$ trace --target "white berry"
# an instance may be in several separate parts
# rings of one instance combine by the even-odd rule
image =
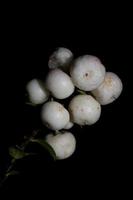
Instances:
[[[64,99],[70,96],[74,91],[74,87],[73,83],[71,79],[66,73],[59,69],[52,69],[54,70],[50,70],[46,78],[46,81],[45,81],[47,89],[51,92],[54,97],[58,99]]]
[[[70,68],[70,72],[72,79],[72,80],[76,87],[82,90],[86,91],[90,91],[95,89],[96,88],[103,82],[105,74],[105,68],[98,58],[94,56],[86,55],[85,55],[76,59],[72,65],[71,70]]]
[[[57,48],[50,57],[48,63],[49,68],[52,69],[60,67],[63,70],[67,71],[68,68],[70,63],[71,63],[72,59],[73,59],[73,55],[71,51],[70,50],[66,48],[60,47],[61,48]]]
[[[101,111],[101,107],[100,105],[92,96],[88,95],[76,95],[71,101],[69,105],[69,111],[71,118],[71,120],[75,123],[79,124],[80,125],[91,125],[97,122],[100,117]]]
[[[45,125],[49,128],[53,130],[60,130],[64,128],[66,126],[70,119],[69,113],[60,103],[53,101],[49,102],[48,102],[43,105],[41,115],[42,120],[44,124]]]
[[[26,87],[26,89],[28,93],[29,98],[31,103],[36,104],[41,104],[48,100],[49,94],[48,90],[45,87],[43,83],[42,81],[41,83],[41,81],[37,79],[34,79],[29,82],[28,83]]]
[[[122,83],[120,79],[116,74],[111,72],[107,72],[105,76],[104,82],[96,89],[93,91],[92,92],[92,93],[99,102],[101,105],[105,105],[111,103],[119,97],[122,91],[123,87]]]
[[[46,140],[48,144],[52,147],[56,154],[58,160],[59,159],[65,159],[69,157],[74,153],[76,146],[76,140],[74,136],[73,137],[72,133],[68,132],[64,132],[63,134],[53,135],[54,134],[49,134],[46,136]]]

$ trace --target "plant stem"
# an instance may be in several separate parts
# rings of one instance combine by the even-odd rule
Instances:
[[[9,174],[13,168],[16,161],[17,160],[13,158],[10,163],[10,164],[7,169],[5,173],[4,177],[0,183],[0,188],[8,178],[9,176]]]
[[[8,172],[9,173],[12,169],[16,161],[17,160],[13,158],[11,161],[11,163],[8,168],[6,172],[6,176]]]
[[[38,131],[33,131],[32,135],[30,137],[26,137],[25,141],[20,145],[20,149],[25,150],[25,149],[32,140],[33,139],[35,138],[38,133]]]
[[[0,187],[3,185],[10,175],[10,173],[14,167],[15,164],[17,159],[13,158],[12,158],[8,167],[6,171],[5,172],[4,176],[1,182],[0,183]],[[38,132],[39,131],[33,131],[33,132],[30,137],[23,137],[26,138],[24,142],[22,142],[20,146],[17,147],[24,151],[30,142],[32,142],[32,138],[33,139],[33,141],[36,136]]]
[[[86,92],[79,89],[77,89],[77,92],[83,95],[86,95]]]

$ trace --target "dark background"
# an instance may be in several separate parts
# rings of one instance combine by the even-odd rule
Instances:
[[[117,74],[122,80],[124,88],[120,98],[113,103],[102,107],[102,114],[100,120],[92,126],[81,129],[77,126],[72,130],[77,140],[77,148],[75,154],[68,159],[54,162],[47,152],[38,147],[33,147],[40,152],[40,155],[18,162],[17,166],[20,171],[20,175],[12,177],[7,181],[3,187],[3,191],[18,191],[24,192],[37,190],[37,188],[46,195],[52,196],[52,192],[48,193],[51,186],[56,192],[59,190],[69,190],[68,195],[71,191],[81,191],[81,186],[86,186],[90,189],[95,189],[96,185],[106,187],[109,189],[108,184],[112,182],[113,185],[111,187],[113,191],[118,190],[117,186],[123,185],[124,181],[128,176],[128,171],[129,161],[128,157],[130,150],[130,136],[128,128],[130,121],[128,116],[130,112],[129,83],[129,75],[131,72],[131,57],[130,50],[131,42],[130,15],[123,15],[123,10],[119,9],[119,13],[117,7],[110,11],[107,9],[100,10],[100,8],[94,6],[92,13],[84,12],[82,14],[73,12],[71,16],[68,16],[69,10],[60,12],[55,12],[51,18],[44,14],[37,15],[35,11],[33,15],[26,15],[22,12],[19,16],[19,12],[13,13],[8,17],[4,25],[2,42],[4,42],[3,51],[3,55],[4,61],[2,65],[4,70],[2,70],[1,75],[4,80],[2,86],[4,88],[4,102],[6,102],[6,108],[4,107],[4,113],[3,117],[4,121],[1,135],[0,148],[1,161],[0,166],[2,175],[9,162],[8,151],[8,147],[15,144],[23,138],[23,135],[27,134],[40,125],[39,114],[39,108],[32,109],[25,105],[25,86],[28,81],[35,77],[44,79],[48,69],[47,63],[50,55],[56,47],[64,47],[68,48],[74,53],[75,57],[85,54],[91,54],[99,57],[106,67],[107,71],[111,71]]]

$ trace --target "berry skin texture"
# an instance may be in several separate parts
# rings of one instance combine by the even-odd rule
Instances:
[[[57,131],[55,130],[60,130],[64,128],[68,123],[70,119],[69,113],[60,103],[53,101],[49,102],[48,102],[43,105],[41,113],[41,117],[42,121],[44,124],[46,126],[51,129]]]
[[[92,92],[92,93],[100,104],[102,105],[106,105],[111,103],[117,99],[120,95],[122,91],[123,87],[122,83],[120,79],[116,74],[111,72],[107,72],[105,76],[104,82],[96,89],[93,91]]]
[[[31,103],[36,104],[41,104],[48,100],[49,96],[49,92],[48,91],[40,80],[36,79],[32,79],[34,80],[29,81],[26,87],[26,89],[28,93],[29,98]]]
[[[54,70],[50,70],[46,78],[46,81],[45,81],[47,89],[51,92],[52,96],[53,96],[58,99],[64,99],[68,97],[73,93],[75,88],[71,79],[68,75],[61,70],[59,69],[52,69]]]
[[[70,74],[72,78],[72,80],[75,86],[81,90],[86,91],[91,91],[95,89],[103,82],[105,74],[105,68],[98,58],[94,56],[89,55],[85,55],[76,59],[73,63],[70,70]]]
[[[61,47],[60,47],[56,49],[50,57],[48,63],[49,68],[52,69],[56,68],[60,68],[64,71],[67,71],[69,67],[69,65],[71,62],[73,58],[73,54],[72,53],[69,49]]]
[[[69,111],[71,119],[71,121],[79,125],[91,125],[97,122],[100,117],[101,113],[101,107],[99,103],[90,95],[76,95],[71,101],[69,105]]]
[[[56,153],[57,159],[62,160],[60,159],[65,159],[69,157],[74,153],[76,146],[76,140],[72,133],[68,132],[64,132],[62,135],[62,133],[56,134],[58,135],[48,134],[46,137],[46,142],[52,147],[55,152]]]

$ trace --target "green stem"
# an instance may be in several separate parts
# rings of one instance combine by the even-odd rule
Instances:
[[[0,187],[3,185],[8,178],[9,176],[9,174],[13,168],[16,161],[17,160],[13,158],[10,163],[10,164],[7,169],[5,173],[4,177],[0,183]]]
[[[6,171],[6,177],[8,172],[9,173],[12,169],[13,168],[16,161],[17,160],[13,158],[11,161],[11,163]]]
[[[16,163],[16,159],[14,158],[13,158],[10,163],[4,175],[4,177],[0,183],[0,187],[3,185],[10,175],[10,173],[14,167],[15,163]],[[26,137],[25,141],[23,142],[22,143],[20,146],[17,147],[21,149],[24,151],[25,149],[32,140],[34,140],[34,139],[36,136],[38,132],[39,131],[33,131],[32,135],[30,137]]]
[[[20,146],[21,149],[24,150],[25,150],[25,149],[29,144],[32,140],[33,139],[35,138],[38,132],[39,131],[33,131],[32,135],[30,137],[26,137],[26,139]]]
[[[77,89],[77,92],[83,95],[86,95],[86,92],[81,90]]]

